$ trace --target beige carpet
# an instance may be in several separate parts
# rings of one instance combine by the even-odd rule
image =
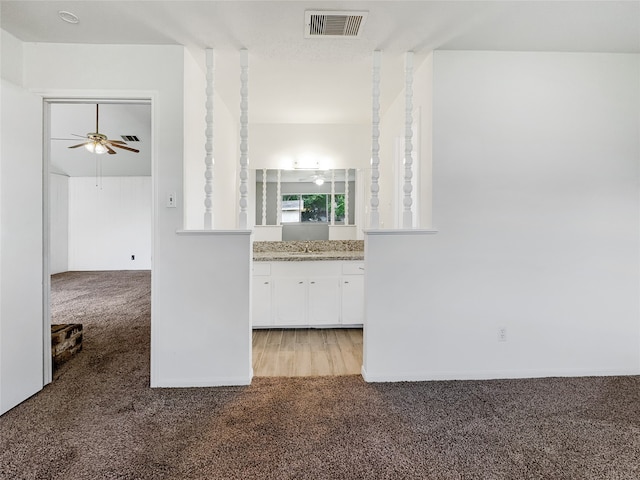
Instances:
[[[54,313],[61,323],[83,322],[86,338],[82,353],[61,367],[57,380],[42,392],[0,418],[0,479],[12,479],[451,479],[640,479],[640,379],[636,377],[368,384],[357,376],[305,378],[259,378],[249,388],[149,389],[149,277],[147,272],[63,274],[54,279]]]

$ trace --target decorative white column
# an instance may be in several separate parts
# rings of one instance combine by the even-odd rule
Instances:
[[[263,168],[262,173],[262,225],[266,225],[267,223],[266,217],[267,213],[267,170],[266,168]]]
[[[379,229],[379,210],[378,212],[379,201],[378,194],[379,190],[379,186],[378,182],[379,178],[379,137],[380,133],[379,128],[380,118],[379,113],[380,105],[379,101],[380,93],[380,77],[381,55],[381,51],[373,51],[373,58],[372,83],[372,146],[371,169],[371,185],[370,190],[371,194],[370,203],[370,229]]]
[[[213,229],[214,222],[213,221],[212,199],[213,193],[213,112],[214,84],[214,58],[212,49],[206,49],[206,111],[205,120],[206,124],[205,131],[205,184],[204,189],[205,195],[204,204],[205,208],[204,219],[204,229],[209,230]]]
[[[412,141],[413,134],[412,129],[413,120],[412,115],[413,108],[412,99],[413,93],[412,89],[413,77],[413,52],[407,52],[405,60],[405,145],[404,168],[405,166],[403,193],[404,191],[403,206],[403,220],[402,224],[404,229],[409,229],[413,227],[412,222],[413,213],[412,212],[412,178],[413,174],[412,167],[413,162],[412,155],[413,148]]]
[[[279,168],[277,171],[276,203],[276,224],[281,226],[282,220],[282,205],[281,182],[281,171]]]
[[[331,222],[330,220],[331,225],[335,225],[335,211],[336,207],[335,194],[335,169],[332,169],[331,184],[331,218],[330,216]]]
[[[248,224],[247,211],[248,200],[247,202],[248,190],[247,182],[248,176],[248,50],[242,49],[240,52],[241,79],[240,102],[240,184],[239,188],[240,196],[239,229],[247,229]]]
[[[349,169],[345,169],[345,173],[344,194],[344,225],[349,225]]]

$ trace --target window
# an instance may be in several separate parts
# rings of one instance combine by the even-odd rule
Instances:
[[[327,223],[331,221],[331,194],[289,194],[282,197],[282,223],[319,222]],[[334,195],[336,207],[335,221],[343,222],[345,208],[344,204],[345,198],[344,194]]]

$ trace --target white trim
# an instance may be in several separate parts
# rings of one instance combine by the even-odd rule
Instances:
[[[120,90],[71,90],[57,89],[47,90],[29,89],[30,92],[41,97],[49,103],[95,103],[97,99],[102,103],[127,104],[152,104],[157,97],[158,91]]]
[[[390,236],[413,235],[423,235],[436,234],[440,232],[438,230],[430,229],[367,229],[362,231],[364,231],[365,235],[378,236]]]
[[[182,235],[206,235],[215,236],[234,235],[238,235],[242,236],[246,235],[250,235],[254,232],[251,230],[177,230],[175,234]]]
[[[43,150],[42,167],[42,224],[43,242],[42,246],[43,252],[42,275],[43,297],[42,295],[43,307],[43,382],[43,386],[52,382],[53,378],[53,372],[51,344],[51,312],[50,297],[51,281],[50,222],[51,213],[50,198],[50,166],[51,160],[50,143],[49,139],[50,135],[51,120],[50,103],[43,99],[42,103],[43,129],[43,135],[42,146]]]
[[[382,382],[402,382],[407,381],[416,382],[462,380],[483,380],[540,378],[559,377],[581,377],[604,376],[634,376],[640,374],[640,369],[589,369],[535,370],[505,370],[471,371],[429,372],[418,372],[374,375],[368,374],[363,366],[361,372],[364,380],[371,383]]]
[[[177,388],[200,387],[242,386],[250,385],[253,377],[252,371],[248,376],[228,377],[209,377],[189,379],[182,378],[168,378],[160,380],[153,385],[153,388]]]

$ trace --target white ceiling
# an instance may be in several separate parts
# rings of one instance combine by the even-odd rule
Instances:
[[[98,44],[176,44],[186,46],[204,69],[204,48],[214,48],[216,57],[215,86],[230,111],[237,115],[239,100],[239,48],[249,49],[250,123],[307,123],[368,124],[371,116],[371,51],[378,49],[383,51],[381,106],[383,113],[403,88],[403,53],[410,50],[416,53],[416,68],[433,49],[593,52],[640,53],[640,1],[339,1],[126,1],[0,1],[0,27],[25,42],[91,43]],[[356,39],[306,39],[303,34],[304,12],[310,9],[368,11],[368,16],[361,37]],[[72,11],[81,21],[75,25],[65,23],[57,16],[60,10]]]

